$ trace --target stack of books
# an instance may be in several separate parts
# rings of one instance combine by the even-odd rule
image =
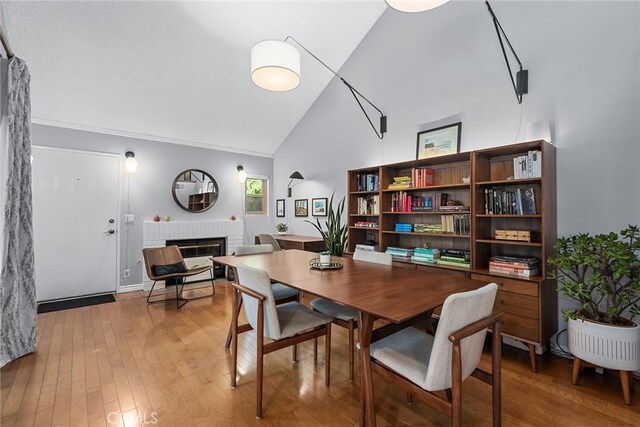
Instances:
[[[440,206],[439,210],[441,211],[448,212],[462,212],[469,211],[471,207],[467,206],[459,205],[452,206],[448,206],[444,205],[446,206]]]
[[[444,230],[442,224],[414,224],[414,232],[419,233],[444,233]]]
[[[393,190],[407,189],[411,188],[412,184],[411,177],[409,176],[399,176],[393,178],[393,183],[389,184],[388,189]]]
[[[358,221],[353,225],[356,227],[369,228],[373,228],[377,229],[379,226],[377,222],[369,221]]]
[[[396,223],[395,226],[395,231],[398,232],[412,232],[412,224],[408,223]]]
[[[436,264],[438,258],[440,258],[440,250],[435,248],[414,248],[414,254],[411,258],[412,261],[422,263],[432,264]]]
[[[424,168],[412,168],[411,173],[412,181],[415,187],[426,187],[434,185],[434,173],[433,169],[422,167]]]
[[[471,264],[470,261],[470,251],[462,249],[445,249],[441,251],[441,255],[436,264],[450,266],[469,269]]]
[[[530,277],[540,274],[539,267],[539,259],[534,257],[501,256],[496,256],[490,257],[489,269],[490,273],[502,274],[519,277]]]
[[[372,245],[360,244],[356,244],[355,249],[355,251],[359,251],[374,252],[378,251],[378,245]]]
[[[392,255],[392,258],[396,260],[406,260],[406,261],[410,260],[414,253],[413,249],[397,247],[387,247],[385,252]]]
[[[541,151],[537,150],[532,151],[528,151],[527,155],[518,156],[513,159],[514,175],[514,179],[524,179],[541,177],[541,166],[542,156]]]

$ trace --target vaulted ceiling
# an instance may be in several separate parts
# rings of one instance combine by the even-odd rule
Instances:
[[[1,19],[16,54],[27,61],[32,75],[32,114],[34,122],[263,155],[272,155],[330,81],[333,75],[301,50],[301,84],[297,89],[284,93],[269,92],[255,86],[250,80],[250,50],[256,42],[267,39],[283,39],[288,35],[292,35],[335,69],[339,69],[386,8],[384,0],[368,1],[231,1],[195,2],[3,2]]]

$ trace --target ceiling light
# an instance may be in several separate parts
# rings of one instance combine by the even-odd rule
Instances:
[[[297,49],[293,46],[282,41],[272,40],[268,40],[257,43],[252,49],[251,54],[251,77],[253,82],[258,86],[264,89],[272,91],[287,91],[296,88],[300,82],[300,55]]]
[[[385,0],[389,7],[402,12],[406,12],[410,13],[419,12],[430,10],[438,7],[448,2],[450,0]]]

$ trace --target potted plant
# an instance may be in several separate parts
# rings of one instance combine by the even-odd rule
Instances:
[[[331,255],[330,251],[326,251],[326,250],[319,253],[320,259],[320,263],[323,265],[329,265],[331,262]]]
[[[573,383],[576,383],[582,360],[602,368],[620,370],[626,404],[630,404],[629,383],[629,374],[640,368],[640,326],[632,320],[640,311],[640,228],[630,225],[618,234],[614,232],[592,236],[588,234],[580,234],[557,239],[556,255],[547,261],[557,269],[549,277],[558,280],[560,293],[578,302],[578,309],[562,309],[563,315],[568,322],[567,328],[569,348],[574,357]]]
[[[276,230],[277,230],[279,235],[286,235],[286,234],[288,230],[288,225],[284,223],[280,223],[276,224]]]
[[[335,209],[333,206],[334,193],[332,193],[328,206],[327,218],[323,226],[317,217],[315,222],[304,220],[313,225],[320,233],[324,241],[326,251],[335,256],[342,256],[347,240],[347,228],[346,223],[342,225],[342,218],[344,210],[345,199],[344,196]]]

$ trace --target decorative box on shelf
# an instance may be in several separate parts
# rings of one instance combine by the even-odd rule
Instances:
[[[531,231],[527,230],[495,230],[495,240],[507,240],[516,241],[531,242]]]

